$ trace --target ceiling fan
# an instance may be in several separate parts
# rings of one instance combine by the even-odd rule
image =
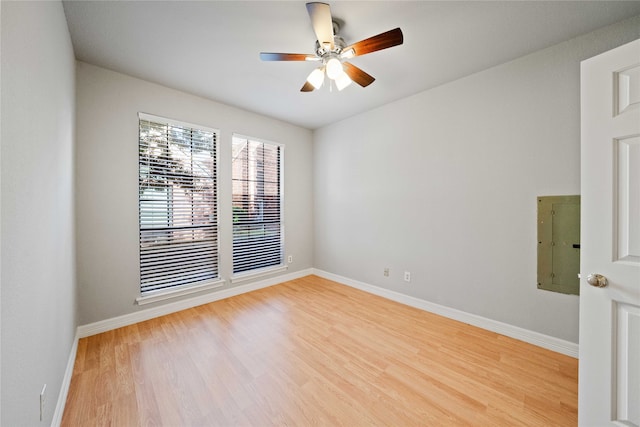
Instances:
[[[403,36],[401,29],[397,28],[349,45],[337,34],[340,27],[339,21],[332,18],[329,4],[318,2],[311,2],[306,4],[314,31],[317,37],[315,54],[275,53],[263,52],[259,54],[262,61],[316,61],[321,62],[321,66],[313,70],[302,87],[300,92],[310,92],[321,87],[326,77],[335,84],[338,90],[342,90],[354,81],[361,86],[365,87],[371,84],[375,78],[346,60],[402,44]]]

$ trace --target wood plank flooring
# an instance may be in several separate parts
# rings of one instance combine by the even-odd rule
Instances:
[[[307,277],[212,303],[80,340],[62,426],[131,426],[146,425],[179,426],[340,426],[577,426],[577,360],[538,347],[365,293],[315,276]]]

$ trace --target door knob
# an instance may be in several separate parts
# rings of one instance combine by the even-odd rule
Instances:
[[[587,278],[587,283],[592,286],[600,288],[606,287],[608,285],[608,281],[606,277],[600,274],[589,274]]]

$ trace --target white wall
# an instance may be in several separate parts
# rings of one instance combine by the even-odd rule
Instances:
[[[579,61],[639,37],[640,19],[635,18],[325,127],[314,132],[315,268],[575,343],[578,339],[578,297],[536,289],[536,196],[580,194],[580,142]],[[411,284],[402,280],[404,270],[412,272]],[[391,268],[390,278],[383,277],[383,268]]]
[[[2,314],[1,305],[2,298],[1,294],[2,284],[2,260],[1,243],[0,245],[0,425],[2,418],[2,406],[1,402],[2,390],[2,344]],[[1,86],[2,78],[1,66],[2,48],[1,50],[2,42],[2,24],[1,26],[2,18],[2,8],[0,4],[0,166],[1,164],[1,160],[2,122],[1,94],[2,92]],[[0,171],[0,205],[1,207],[2,195],[1,189],[2,175]],[[2,216],[0,207],[0,241],[1,239],[1,226]]]
[[[139,292],[138,209],[137,205],[138,177],[138,111],[214,128],[221,130],[219,161],[220,270],[223,279],[228,279],[231,273],[231,137],[234,132],[285,144],[284,192],[285,254],[295,257],[287,273],[311,268],[313,260],[312,247],[313,236],[312,201],[312,135],[311,131],[269,118],[84,63],[77,64],[77,133],[76,196],[79,304],[80,324],[87,324],[134,312],[142,308],[133,303]]]
[[[2,77],[1,88],[1,236],[2,329],[1,334],[2,426],[50,425],[75,334],[76,322],[73,186],[73,162],[75,95],[75,62],[62,5],[58,2],[3,2],[1,6],[1,73]],[[44,421],[39,420],[39,393],[46,382],[47,392]]]

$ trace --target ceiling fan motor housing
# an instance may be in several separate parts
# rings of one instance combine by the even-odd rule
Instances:
[[[346,45],[346,44],[343,38],[335,34],[334,39],[334,47],[333,51],[324,47],[320,45],[320,44],[316,39],[315,46],[315,52],[317,56],[323,58],[326,54],[334,52],[337,56],[340,54]]]

